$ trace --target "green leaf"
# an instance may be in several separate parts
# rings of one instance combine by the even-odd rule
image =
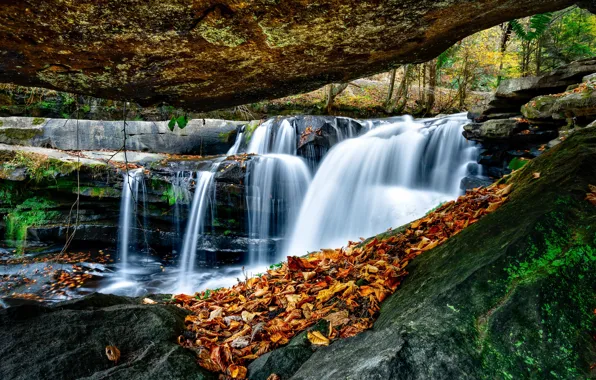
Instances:
[[[180,129],[184,129],[187,125],[188,124],[188,120],[187,116],[184,115],[177,118],[176,120]]]
[[[176,118],[173,117],[168,124],[168,128],[173,132],[175,126],[177,121]]]

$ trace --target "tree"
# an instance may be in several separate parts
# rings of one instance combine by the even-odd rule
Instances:
[[[333,106],[334,99],[340,94],[348,87],[348,83],[342,83],[338,84],[330,84],[327,86],[326,109],[328,114],[330,114],[332,110]]]

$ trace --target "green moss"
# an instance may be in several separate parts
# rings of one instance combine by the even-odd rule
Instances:
[[[247,143],[251,140],[253,134],[260,124],[260,122],[258,121],[252,121],[245,126],[244,138]]]
[[[8,214],[4,217],[6,225],[6,240],[13,244],[21,250],[25,247],[26,243],[27,231],[31,226],[38,226],[47,223],[56,218],[61,214],[56,211],[51,211],[51,209],[57,206],[54,202],[41,197],[34,197],[26,200],[15,208],[12,212]]]
[[[529,161],[530,160],[526,159],[515,157],[510,162],[508,167],[512,170],[518,170],[524,167]]]
[[[237,131],[236,130],[232,130],[228,132],[223,132],[219,133],[218,138],[219,136],[220,141],[226,143],[230,142],[237,133]]]
[[[261,22],[260,21],[259,26],[266,37],[266,41],[267,45],[271,48],[281,48],[289,46],[298,44],[299,42],[296,38],[295,34],[290,32],[286,29],[286,25],[274,26],[268,26]]]
[[[39,136],[43,135],[43,131],[38,128],[13,128],[7,127],[0,131],[0,134],[13,141],[14,143],[27,141]]]
[[[30,178],[36,182],[40,182],[47,179],[54,180],[61,175],[67,175],[81,168],[81,163],[74,161],[64,161],[33,153],[25,152],[17,152],[13,159],[9,162],[5,162],[0,166],[0,170],[13,170],[18,167],[23,167],[27,169],[27,173]]]
[[[200,25],[198,28],[199,34],[207,41],[212,44],[217,45],[229,47],[236,47],[246,42],[246,39],[234,31],[232,26],[217,25],[213,26],[205,25]]]
[[[101,199],[106,197],[111,198],[116,198],[121,196],[121,192],[113,187],[80,187],[80,195]],[[77,193],[77,188],[73,186],[73,192]]]
[[[43,118],[34,118],[34,120],[32,122],[33,125],[40,125],[44,123],[45,121],[45,119]]]

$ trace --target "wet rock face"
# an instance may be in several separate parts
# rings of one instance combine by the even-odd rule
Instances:
[[[376,0],[363,2],[354,0],[324,0],[315,2],[298,0],[237,2],[232,0],[210,1],[163,0],[158,2],[116,1],[99,4],[93,0],[71,2],[46,0],[38,2],[3,2],[0,12],[0,81],[56,89],[107,98],[136,100],[143,104],[169,103],[197,110],[215,109],[312,90],[330,82],[344,81],[386,70],[399,63],[425,61],[436,56],[458,40],[477,31],[511,19],[563,8],[577,2],[572,0],[487,0],[483,1],[455,0]]]

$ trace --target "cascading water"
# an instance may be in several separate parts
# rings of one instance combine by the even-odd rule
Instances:
[[[313,249],[341,247],[349,240],[372,236],[392,227],[399,226],[417,218],[441,202],[456,198],[460,192],[459,185],[468,164],[475,155],[475,147],[462,137],[463,126],[468,120],[462,115],[456,115],[448,118],[416,121],[409,116],[396,122],[383,124],[358,138],[347,140],[333,147],[322,163],[311,185],[304,201],[294,230],[286,245],[285,255],[301,255]]]
[[[137,214],[139,201],[139,188],[142,184],[142,201],[145,206],[146,202],[146,195],[143,178],[143,169],[130,170],[124,174],[122,194],[121,198],[118,249],[121,266],[120,271],[125,278],[129,271],[130,250],[134,248],[137,243],[136,239],[138,227],[139,219]],[[143,207],[143,211],[147,208]]]
[[[248,232],[253,241],[249,246],[249,259],[251,264],[259,264],[268,263],[271,257],[270,252],[276,250],[275,241],[286,236],[286,231],[291,230],[311,179],[310,171],[304,160],[296,156],[297,134],[294,126],[287,120],[283,120],[278,128],[274,128],[274,120],[270,119],[258,127],[254,132],[246,152],[261,155],[251,161],[247,170],[247,180]]]
[[[268,154],[253,160],[247,174],[247,182],[248,228],[250,237],[257,241],[249,246],[249,255],[251,264],[260,264],[269,262],[271,257],[269,253],[273,248],[270,240],[286,237],[286,231],[290,231],[298,214],[303,197],[306,192],[311,179],[310,173],[304,161],[299,157],[283,154]]]
[[[240,148],[241,145],[244,139],[244,132],[239,132],[235,141],[234,145],[228,150],[227,155],[227,156],[231,156],[235,155],[239,152]]]
[[[195,267],[196,259],[197,247],[202,234],[204,233],[205,219],[206,214],[211,202],[210,198],[214,176],[214,170],[209,171],[202,171],[197,173],[197,181],[185,234],[179,262],[179,280],[177,286],[177,292],[192,292],[191,286],[191,282]]]
[[[246,153],[253,154],[264,154],[269,153],[269,145],[272,133],[273,119],[270,119],[265,122],[256,128],[253,133],[247,148]]]

